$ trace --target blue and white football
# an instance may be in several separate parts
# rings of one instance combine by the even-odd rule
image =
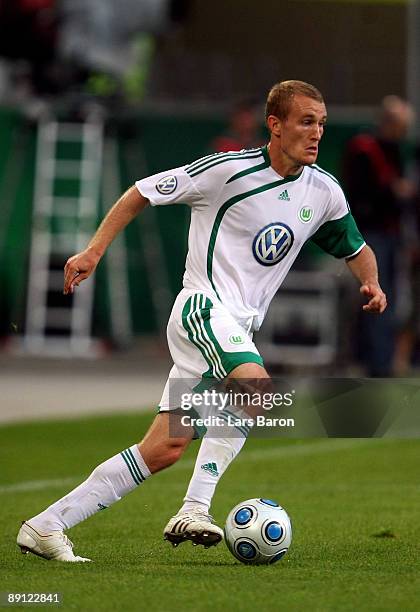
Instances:
[[[272,564],[282,559],[290,547],[292,536],[292,528],[290,519],[286,511],[275,501],[263,498],[256,498],[241,502],[232,509],[227,518],[225,528],[225,541],[232,554],[240,561],[247,564]]]

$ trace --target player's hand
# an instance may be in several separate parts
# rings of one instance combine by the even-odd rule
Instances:
[[[367,312],[378,313],[383,313],[387,306],[386,296],[379,285],[380,284],[370,283],[369,284],[365,284],[360,287],[360,293],[368,298],[369,300],[367,304],[363,305],[363,310]]]
[[[73,293],[75,288],[84,280],[90,276],[96,268],[101,257],[100,255],[88,247],[86,250],[71,257],[67,261],[64,268],[64,286],[63,293],[66,294]]]

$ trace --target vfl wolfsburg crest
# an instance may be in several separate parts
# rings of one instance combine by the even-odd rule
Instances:
[[[313,209],[309,206],[304,206],[299,210],[298,217],[299,218],[301,222],[306,223],[310,222],[312,220],[313,214]]]
[[[294,242],[294,235],[292,229],[284,223],[279,222],[269,224],[269,225],[261,229],[255,237],[253,243],[253,254],[258,263],[265,266],[269,266],[274,265],[281,261],[288,253]]]
[[[244,341],[243,337],[239,334],[231,334],[229,338],[229,342],[234,345],[239,345],[244,343]]]
[[[163,195],[168,195],[174,192],[177,187],[177,178],[172,175],[161,178],[156,185],[157,191]]]

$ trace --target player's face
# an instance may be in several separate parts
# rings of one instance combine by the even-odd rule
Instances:
[[[327,117],[325,104],[301,95],[296,95],[293,99],[291,107],[287,119],[281,122],[279,137],[279,142],[282,153],[291,161],[299,165],[307,165],[315,163],[318,155],[318,146],[323,134],[325,122]]]

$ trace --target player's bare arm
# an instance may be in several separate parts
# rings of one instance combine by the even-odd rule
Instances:
[[[371,248],[367,245],[354,257],[347,260],[347,264],[355,277],[361,282],[360,292],[369,299],[367,304],[363,305],[363,310],[367,312],[378,313],[382,313],[385,309],[387,305],[386,296],[380,286],[378,279],[378,269],[375,255]]]
[[[143,197],[134,185],[123,194],[106,215],[94,236],[85,250],[69,258],[64,269],[64,294],[73,293],[74,288],[93,273],[107,248],[120,231],[130,223],[132,219],[148,205],[149,200]]]

